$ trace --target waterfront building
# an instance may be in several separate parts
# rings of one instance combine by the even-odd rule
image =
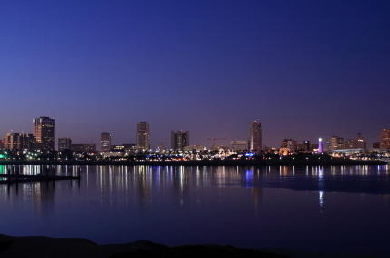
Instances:
[[[281,144],[281,148],[284,149],[288,149],[290,153],[293,153],[297,151],[298,150],[298,146],[297,141],[296,141],[292,139],[284,139]]]
[[[312,146],[311,141],[307,140],[303,142],[300,149],[301,151],[309,153],[313,151],[313,144]]]
[[[261,152],[262,150],[262,125],[260,121],[256,120],[252,122],[250,128],[250,150],[256,152]]]
[[[143,121],[138,123],[137,122],[136,140],[137,148],[143,150],[149,150],[150,148],[150,127],[148,122]]]
[[[320,137],[318,140],[318,147],[317,152],[319,153],[323,153],[325,151],[323,138]]]
[[[111,145],[112,137],[110,133],[108,132],[102,132],[101,135],[100,139],[101,149],[102,152],[107,152],[111,150]]]
[[[236,151],[243,151],[248,150],[248,141],[240,140],[235,140],[237,141],[233,141],[230,143],[231,149],[231,150]]]
[[[382,129],[380,135],[380,149],[383,150],[390,150],[390,129]]]
[[[58,138],[58,151],[71,150],[72,140],[69,138]]]
[[[345,142],[344,138],[337,136],[333,136],[330,138],[329,149],[331,151],[343,149],[345,148]]]
[[[35,146],[35,139],[33,134],[20,133],[16,133],[14,132],[12,133],[7,133],[4,138],[4,148],[8,150],[33,150]]]
[[[136,148],[136,144],[132,143],[127,143],[123,144],[117,145],[112,145],[111,150],[111,151],[118,152],[134,151]]]
[[[292,154],[291,149],[283,147],[281,147],[280,149],[279,147],[278,153],[279,155],[286,156]]]
[[[172,131],[171,134],[171,148],[174,150],[184,150],[185,146],[189,146],[189,131],[185,131],[179,130],[177,131]]]
[[[71,144],[71,150],[74,152],[96,152],[96,144]]]
[[[36,143],[38,148],[45,151],[54,151],[55,149],[55,120],[51,118],[47,117],[39,117],[33,120],[34,128],[34,135]]]
[[[192,151],[199,152],[203,151],[207,149],[206,146],[202,145],[191,145],[187,146],[183,149],[186,151]]]
[[[343,149],[361,149],[363,152],[366,151],[366,139],[359,133],[355,138],[347,140]]]
[[[374,142],[372,145],[373,150],[376,151],[380,151],[380,142]]]

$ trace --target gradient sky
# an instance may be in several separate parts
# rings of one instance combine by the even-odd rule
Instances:
[[[153,145],[169,143],[170,129],[190,129],[191,143],[207,144],[208,137],[224,137],[228,139],[247,139],[250,120],[259,119],[263,122],[265,145],[278,145],[284,136],[303,140],[332,135],[353,136],[358,132],[363,133],[371,142],[377,140],[380,128],[390,127],[390,1],[360,0],[289,0],[252,0],[196,0],[158,1],[144,0],[120,1],[80,0],[32,1],[0,0],[0,85],[1,89],[0,134],[10,131],[32,132],[32,118],[42,115],[53,116],[57,121],[57,137],[69,136],[76,142],[97,142],[100,131],[112,131],[115,143],[134,142],[136,121],[146,120],[151,123]]]

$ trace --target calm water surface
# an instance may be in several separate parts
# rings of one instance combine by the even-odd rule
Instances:
[[[126,242],[145,239],[171,245],[205,243],[230,244],[241,247],[270,248],[281,248],[310,251],[380,252],[390,254],[390,247],[387,240],[390,234],[390,166],[284,167],[221,167],[87,166],[80,167],[0,166],[0,173],[53,173],[62,174],[81,173],[81,180],[38,183],[29,183],[14,185],[0,184],[0,233],[12,235],[41,235],[57,237],[76,237],[87,238],[101,243]]]

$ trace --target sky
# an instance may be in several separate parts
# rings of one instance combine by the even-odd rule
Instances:
[[[10,131],[31,132],[33,117],[48,116],[56,119],[56,133],[58,137],[70,137],[77,143],[97,143],[102,130],[112,132],[114,144],[135,142],[135,130],[137,121],[149,121],[152,132],[152,145],[169,144],[171,130],[181,129],[190,131],[190,144],[210,144],[209,138],[225,138],[221,141],[248,139],[250,121],[257,119],[262,121],[264,144],[276,146],[286,137],[302,140],[333,136],[354,137],[359,131],[371,142],[378,140],[379,130],[390,126],[390,2],[385,0],[268,0],[166,0],[162,1],[146,0],[75,0],[37,1],[1,0],[0,5],[0,135]]]

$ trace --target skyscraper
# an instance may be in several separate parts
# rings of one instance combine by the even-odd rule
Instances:
[[[290,139],[283,139],[282,143],[281,144],[281,148],[284,148],[289,149],[289,152],[296,152],[298,148],[298,144],[296,140]]]
[[[144,121],[137,123],[136,140],[137,144],[137,148],[141,149],[146,150],[150,149],[150,130],[149,123]]]
[[[180,130],[176,131],[172,131],[171,134],[171,148],[175,150],[182,150],[187,146],[189,146],[189,131],[185,131]]]
[[[345,148],[348,149],[360,149],[364,151],[366,151],[366,141],[364,137],[359,133],[356,137],[352,139],[348,139],[345,143]]]
[[[388,129],[383,129],[381,130],[380,139],[380,149],[385,150],[390,150],[390,128]]]
[[[331,151],[343,149],[345,148],[345,143],[344,138],[337,136],[333,136],[330,138],[329,149]]]
[[[103,132],[102,131],[100,140],[101,146],[101,151],[103,152],[107,152],[111,150],[111,134],[108,132]]]
[[[38,148],[42,150],[49,151],[54,151],[55,149],[55,120],[51,118],[47,117],[39,117],[33,120],[34,128],[34,135],[36,142]]]
[[[250,150],[255,152],[259,152],[262,151],[262,126],[260,121],[256,120],[252,122],[250,128]]]
[[[71,150],[72,140],[69,138],[58,138],[58,151]]]
[[[302,148],[301,150],[305,152],[311,152],[313,149],[313,145],[312,147],[311,141],[307,140],[303,142]]]

